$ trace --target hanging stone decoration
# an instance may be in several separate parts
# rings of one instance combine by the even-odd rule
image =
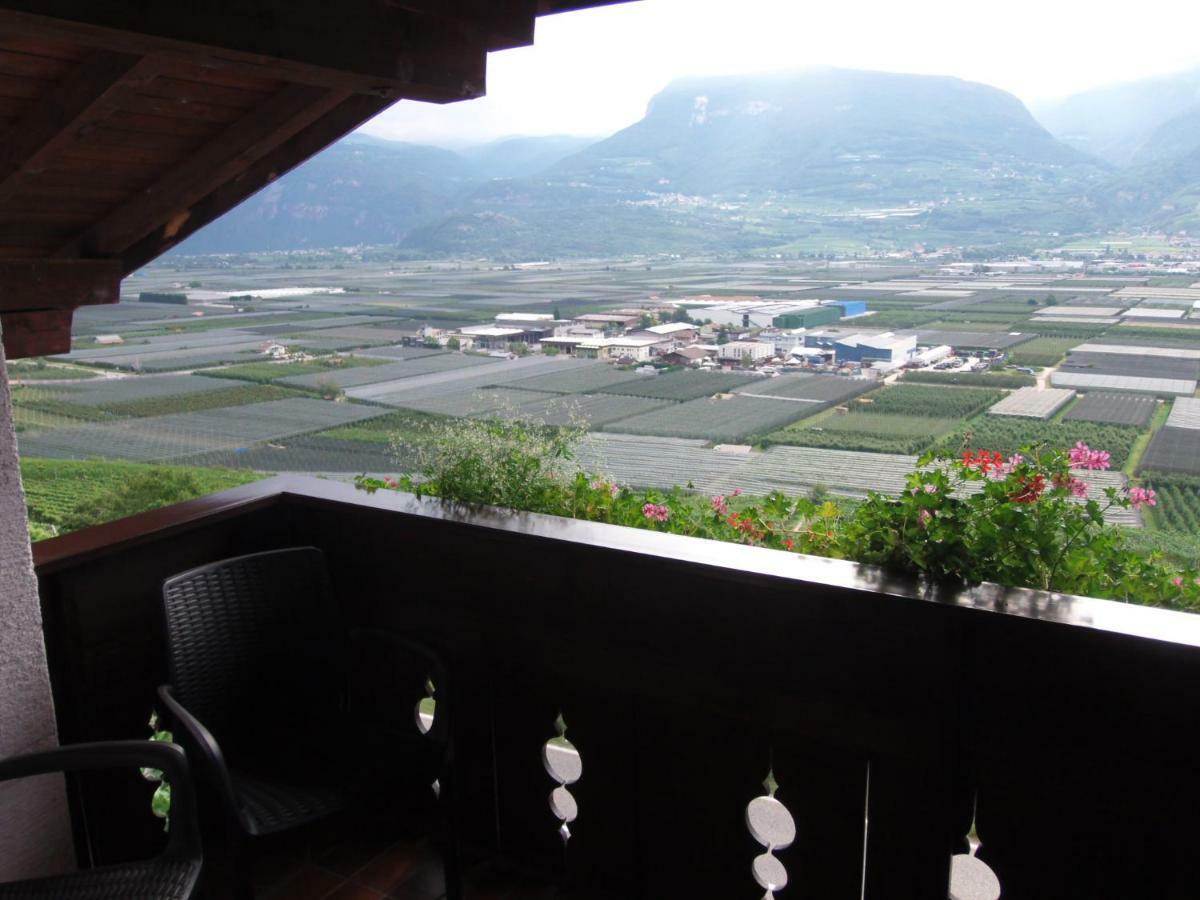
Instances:
[[[577,749],[566,737],[567,727],[561,712],[555,720],[556,736],[545,743],[542,750],[542,758],[545,769],[557,785],[550,794],[549,803],[551,811],[560,822],[559,832],[564,844],[571,838],[570,824],[578,817],[578,803],[567,786],[576,783],[582,775],[582,759]]]
[[[784,889],[788,881],[788,871],[774,853],[791,845],[796,837],[796,826],[790,811],[775,796],[779,786],[771,770],[763,784],[768,794],[752,799],[746,808],[746,824],[753,838],[765,848],[766,852],[756,857],[752,864],[752,873],[755,880],[765,892],[763,900],[772,900],[776,892]]]
[[[978,838],[975,823],[973,822],[968,837],[969,853],[955,854],[952,858],[949,900],[1000,900],[1002,889],[999,879],[990,867],[976,856],[981,843]]]
[[[425,696],[417,702],[414,712],[415,725],[421,734],[427,736],[434,726],[437,702],[435,697],[436,687],[431,678],[427,677],[425,685]],[[440,779],[435,779],[431,785],[435,798],[440,798]]]

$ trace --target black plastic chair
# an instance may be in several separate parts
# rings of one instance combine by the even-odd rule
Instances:
[[[423,786],[427,804],[433,801],[432,783],[439,782],[443,813],[453,809],[450,711],[446,670],[434,652],[414,642],[382,632],[349,632],[339,622],[322,552],[310,547],[253,554],[206,565],[167,579],[162,590],[171,683],[158,691],[165,710],[205,778],[220,797],[232,849],[238,892],[251,896],[250,867],[254,840],[311,826],[335,816],[401,809],[422,795],[412,793]],[[438,709],[431,728],[423,735],[413,721],[427,678],[437,686]],[[448,897],[458,897],[457,849],[448,839],[445,862]],[[387,725],[405,705],[406,691],[414,717],[403,716],[405,727]],[[374,661],[387,667],[370,678],[353,676]],[[446,833],[455,831],[446,816]]]
[[[154,859],[82,870],[63,875],[33,880],[0,884],[0,899],[5,900],[124,900],[131,897],[140,900],[186,900],[193,895],[203,863],[196,817],[196,810],[186,757],[182,749],[174,744],[144,740],[82,744],[0,760],[0,782],[49,773],[124,767],[154,768],[162,770],[172,789],[169,838],[166,850]]]

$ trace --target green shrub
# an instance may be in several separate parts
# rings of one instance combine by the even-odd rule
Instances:
[[[754,502],[734,493],[699,500],[680,489],[637,491],[566,467],[579,432],[548,430],[516,421],[459,421],[436,426],[418,448],[419,476],[380,480],[362,476],[356,482],[363,490],[402,489],[455,501],[564,516],[672,533],[854,560],[957,585],[985,582],[1100,597],[1200,611],[1200,576],[1193,567],[1181,569],[1156,552],[1146,555],[1128,541],[1125,530],[1105,524],[1109,508],[1154,503],[1144,488],[1106,488],[1102,497],[1083,498],[1089,486],[1071,474],[1072,468],[1108,468],[1109,456],[1080,446],[1069,451],[1024,447],[1019,457],[991,451],[921,459],[899,497],[872,493],[850,510],[818,497],[791,498],[777,491]],[[397,448],[407,453],[412,442],[401,439]]]

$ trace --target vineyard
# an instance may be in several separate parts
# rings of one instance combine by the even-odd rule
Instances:
[[[1044,442],[1051,448],[1069,448],[1081,440],[1094,448],[1106,450],[1111,454],[1112,467],[1119,468],[1124,465],[1139,434],[1138,428],[1078,421],[1069,421],[1060,423],[1024,418],[986,416],[966,426],[961,427],[940,445],[940,449],[955,453],[965,448],[991,450],[1009,454],[1017,451],[1023,446]]]
[[[531,376],[508,382],[507,386],[526,390],[547,391],[555,393],[588,393],[607,390],[619,385],[630,385],[643,382],[656,382],[668,376],[640,376],[601,362],[597,362],[587,366]],[[612,393],[626,393],[615,389]]]
[[[91,503],[98,497],[122,490],[132,476],[165,475],[182,472],[192,475],[201,488],[197,496],[222,490],[259,479],[261,475],[250,472],[235,472],[218,469],[153,466],[123,462],[93,461],[88,462],[22,458],[20,465],[30,523],[57,530],[79,507]]]
[[[1068,350],[1079,343],[1078,338],[1068,337],[1046,337],[1042,336],[1023,344],[1013,350],[1009,360],[1013,365],[1047,367],[1056,365],[1064,356]]]
[[[595,393],[560,396],[524,405],[517,411],[520,417],[548,425],[557,426],[577,425],[593,429],[666,406],[670,402],[649,398]]]
[[[969,386],[995,388],[1017,388],[1036,385],[1036,377],[1014,372],[1000,372],[996,373],[986,372],[955,373],[924,371],[908,371],[902,377],[902,382],[913,383]]]
[[[39,389],[49,392],[55,392],[58,398],[75,405],[105,408],[117,404],[164,397],[175,397],[211,391],[221,391],[229,388],[229,383],[220,380],[196,375],[170,375],[153,377],[141,376],[102,379],[64,387],[44,387]]]
[[[685,370],[629,381],[606,388],[607,393],[677,401],[688,401],[711,397],[716,394],[730,391],[737,387],[743,387],[749,383],[762,384],[765,380],[752,376],[729,373],[701,372]]]
[[[1156,526],[1165,530],[1178,532],[1195,537],[1200,536],[1200,477],[1155,474],[1144,479],[1145,485],[1157,491],[1157,505],[1153,510],[1153,519]]]
[[[867,414],[865,410],[826,418],[818,423],[802,423],[769,435],[768,440],[771,444],[832,448],[857,451],[902,454],[913,454],[921,452],[939,438],[949,433],[961,423],[959,418],[935,418],[922,415],[898,414],[883,412]]]
[[[773,431],[817,410],[817,405],[784,400],[761,399],[753,397],[736,396],[729,399],[697,399],[634,416],[605,426],[605,431],[667,437],[707,439],[716,442],[734,443]]]
[[[280,380],[281,384],[314,389],[331,378],[342,388],[374,384],[428,374],[498,363],[497,359],[489,357],[442,353],[398,362],[387,362],[381,365],[368,367],[359,366],[347,371],[314,373],[287,377]]]
[[[504,388],[488,388],[462,391],[424,399],[413,399],[402,403],[403,407],[427,413],[459,417],[481,416],[495,414],[515,413],[526,404],[558,398],[556,394]]]
[[[205,376],[268,383],[287,377],[328,374],[336,378],[337,374],[347,369],[384,365],[385,361],[355,356],[325,358],[307,362],[257,362],[204,371]]]
[[[229,408],[284,399],[299,396],[298,392],[272,385],[245,384],[214,391],[208,391],[180,396],[174,395],[144,398],[109,404],[103,408],[117,416],[133,418],[141,418],[207,410]]]
[[[74,459],[104,458],[143,461],[167,461],[202,452],[221,450],[240,450],[256,443],[319,431],[384,414],[381,408],[303,398],[292,398],[238,407],[85,425],[30,434],[21,441],[21,452],[27,456]]]
[[[975,388],[964,388],[952,390],[926,386],[901,384],[887,387],[850,407],[852,413],[897,415],[939,418],[967,418],[985,410],[1003,396],[1000,391]]]
[[[754,396],[773,397],[802,400],[829,405],[842,403],[880,387],[879,383],[873,380],[824,375],[792,375],[765,380],[761,379],[739,388],[737,392]]]

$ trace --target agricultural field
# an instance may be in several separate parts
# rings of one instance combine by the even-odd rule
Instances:
[[[724,393],[751,383],[761,384],[764,380],[755,376],[721,372],[709,372],[682,370],[655,376],[638,377],[607,387],[604,392],[609,393],[677,401],[689,401]]]
[[[956,373],[924,371],[907,371],[901,377],[902,382],[913,384],[953,385],[1002,389],[1032,386],[1036,384],[1036,377],[1014,372],[978,372]]]
[[[1074,405],[1063,415],[1064,421],[1073,420],[1131,426],[1143,428],[1149,424],[1158,406],[1158,401],[1153,397],[1139,395],[1098,392],[1092,392],[1080,397]]]
[[[1169,427],[1163,427],[1154,435],[1146,452],[1141,459],[1139,471],[1144,473],[1155,472],[1176,473],[1190,475],[1200,475],[1200,429]]]
[[[45,386],[38,389],[74,405],[103,408],[122,403],[164,397],[181,397],[188,395],[228,389],[230,383],[216,379],[194,375],[171,375],[167,376],[133,376],[122,378],[106,378],[68,386]]]
[[[150,466],[126,462],[46,460],[26,457],[21,459],[20,465],[31,529],[45,537],[66,532],[66,524],[77,518],[80,510],[94,504],[100,499],[124,491],[134,478],[154,478],[185,475],[195,487],[194,496],[202,496],[263,478],[256,472],[235,472],[221,469]],[[177,502],[181,497],[173,494],[162,502]],[[160,504],[152,503],[143,507],[148,510]]]
[[[523,405],[515,413],[518,417],[551,426],[576,426],[592,429],[598,429],[606,425],[668,406],[672,402],[653,398],[594,393],[590,394],[557,395],[549,399]]]
[[[555,399],[560,396],[552,393],[499,388],[482,388],[462,391],[424,399],[414,399],[402,404],[406,408],[432,414],[456,417],[481,417],[493,415],[508,416],[517,415],[526,404]]]
[[[859,451],[904,454],[920,453],[958,427],[963,419],[979,413],[1001,396],[1000,392],[975,388],[957,388],[951,389],[902,384],[886,387],[851,404],[847,414],[824,414],[810,420],[801,421],[768,436],[767,443],[795,446],[824,447]]]
[[[35,360],[15,360],[7,363],[7,370],[10,381],[23,382],[49,380],[84,380],[96,377],[99,373],[94,370],[77,366],[47,363],[43,358]]]
[[[1156,528],[1188,535],[1195,539],[1200,537],[1200,477],[1181,475],[1166,475],[1156,474],[1143,479],[1145,485],[1155,490],[1157,494],[1157,504],[1151,511]]]
[[[97,456],[193,462],[240,471],[349,473],[398,471],[388,443],[391,433],[412,434],[445,416],[515,415],[552,426],[588,423],[589,442],[606,446],[630,482],[803,492],[822,484],[843,497],[860,496],[869,488],[900,487],[916,453],[928,446],[956,446],[969,429],[973,448],[1017,446],[1042,437],[1064,447],[1078,439],[1109,449],[1117,460],[1151,443],[1146,429],[1166,418],[1150,398],[1098,388],[1072,405],[1061,423],[980,417],[1008,389],[1031,386],[1035,379],[1011,370],[985,373],[907,372],[897,385],[831,375],[757,376],[689,370],[646,376],[597,361],[543,357],[503,360],[419,346],[372,346],[334,364],[329,355],[304,363],[269,361],[261,350],[273,341],[320,354],[371,344],[398,344],[426,324],[438,327],[488,323],[502,312],[553,313],[559,317],[645,305],[648,297],[755,294],[771,300],[794,297],[801,279],[814,295],[866,300],[876,314],[851,326],[867,329],[914,327],[923,343],[947,343],[957,348],[1009,346],[1014,364],[1050,366],[1074,349],[1074,374],[1195,374],[1200,352],[1200,329],[1158,324],[1089,322],[1106,308],[1127,307],[1139,297],[1111,298],[1130,279],[1059,279],[1053,275],[936,276],[913,265],[857,264],[851,269],[804,263],[668,261],[557,262],[540,270],[499,269],[482,262],[410,262],[373,249],[352,262],[338,251],[306,253],[301,261],[259,253],[237,262],[170,257],[136,275],[137,291],[168,292],[199,283],[218,305],[231,295],[261,294],[238,313],[224,306],[127,303],[79,310],[74,351],[49,362],[16,362],[11,368],[41,382],[55,368],[78,377],[71,384],[21,385],[13,391],[22,450],[66,457]],[[98,366],[181,373],[110,380],[91,377]],[[333,382],[352,399],[335,404],[299,395]],[[706,449],[713,442],[742,443],[762,438],[766,452],[727,453]],[[1164,439],[1160,436],[1142,463],[1155,463]],[[123,344],[99,343],[95,335],[119,335]],[[1163,434],[1179,432],[1177,415]],[[1166,281],[1142,279],[1152,289]]]
[[[832,448],[848,450],[901,454],[915,454],[923,451],[940,438],[952,432],[960,423],[959,418],[936,418],[920,415],[880,413],[857,411],[824,417],[817,421],[798,423],[768,436],[767,441],[771,444]]]
[[[886,387],[880,391],[862,399],[850,407],[852,414],[896,414],[935,418],[968,418],[983,411],[1002,397],[1001,391],[976,388],[957,388],[952,390],[918,385],[899,384]]]
[[[84,425],[24,434],[20,441],[21,453],[27,456],[67,459],[123,459],[148,462],[173,460],[197,453],[219,450],[237,450],[256,443],[325,430],[332,427],[386,414],[382,408],[304,398],[292,398],[231,408]]]
[[[848,401],[878,388],[880,383],[870,379],[851,378],[829,375],[813,375],[797,374],[764,380],[760,379],[736,389],[736,393],[754,397],[767,397],[803,401],[820,405],[818,409]]]
[[[300,392],[272,385],[244,384],[225,388],[221,390],[196,393],[180,396],[176,395],[149,397],[109,404],[102,408],[118,417],[141,418],[168,415],[179,412],[198,412],[204,410],[224,409],[302,396]]]
[[[305,362],[257,362],[204,370],[204,376],[267,383],[293,376],[328,374],[335,378],[346,369],[384,365],[385,361],[355,355],[357,356],[333,356]]]
[[[345,371],[315,373],[281,378],[277,383],[304,388],[317,388],[330,379],[341,388],[349,388],[424,375],[487,365],[496,365],[500,360],[489,357],[449,353],[443,353],[375,366],[358,367]]]
[[[526,390],[547,391],[554,393],[589,393],[607,390],[616,386],[646,380],[663,378],[665,376],[640,375],[614,367],[603,362],[594,362],[592,364],[563,371],[554,371],[507,382],[507,386]]]
[[[387,360],[409,360],[438,355],[447,351],[440,348],[436,348],[421,346],[392,346],[388,347],[375,347],[360,351],[355,358],[361,358]]]
[[[1124,465],[1140,433],[1138,428],[1118,425],[1076,421],[1054,422],[1025,418],[987,415],[958,428],[939,448],[954,454],[964,449],[1000,451],[1006,455],[1019,451],[1023,446],[1045,442],[1049,447],[1066,449],[1081,441],[1096,449],[1110,452],[1113,469]]]
[[[1039,337],[1015,348],[1010,355],[1009,362],[1014,365],[1030,367],[1049,367],[1058,364],[1069,350],[1079,342],[1074,338],[1052,337]]]
[[[734,395],[727,399],[699,398],[634,416],[605,426],[604,431],[666,437],[701,438],[720,443],[738,443],[783,427],[814,411],[814,405],[788,401]]]

